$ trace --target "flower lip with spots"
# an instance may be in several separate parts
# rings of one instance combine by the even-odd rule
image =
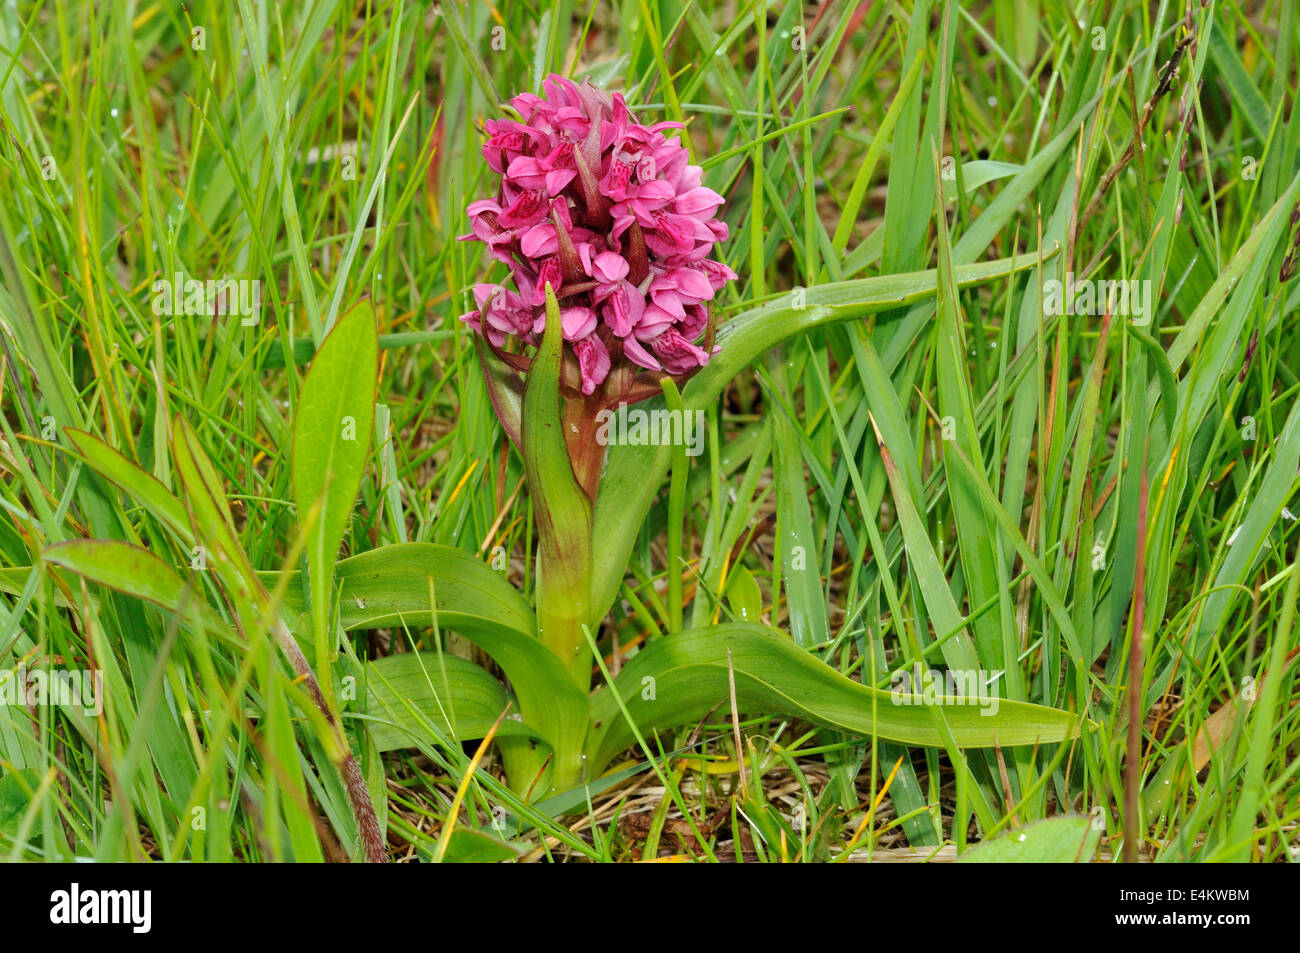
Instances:
[[[559,299],[564,340],[576,366],[582,395],[592,395],[618,366],[685,377],[704,365],[712,354],[698,343],[709,327],[709,304],[736,272],[711,256],[714,244],[727,238],[729,228],[715,216],[725,200],[701,183],[701,167],[689,164],[687,149],[664,132],[682,125],[666,121],[647,126],[636,122],[622,97],[552,74],[543,83],[543,95],[521,94],[511,101],[522,121],[499,119],[485,122],[484,160],[501,178],[496,198],[476,201],[467,206],[472,232],[460,238],[484,243],[493,257],[509,266],[515,289],[485,283],[474,286],[475,309],[461,318],[499,351],[509,336],[535,347],[545,327],[545,287],[549,283]]]

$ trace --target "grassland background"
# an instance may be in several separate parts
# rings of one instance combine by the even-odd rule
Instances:
[[[369,295],[383,336],[376,440],[345,552],[418,539],[507,558],[510,582],[532,592],[530,514],[521,465],[496,424],[460,314],[490,266],[466,233],[465,204],[495,189],[479,153],[482,121],[554,70],[623,90],[642,118],[689,120],[683,138],[725,205],[731,236],[718,252],[741,275],[718,304],[721,318],[796,288],[1043,250],[1046,260],[1020,277],[801,336],[740,376],[709,415],[710,437],[690,476],[681,518],[659,497],[640,537],[601,645],[613,662],[666,627],[669,553],[685,554],[685,617],[698,624],[746,606],[855,679],[888,686],[891,659],[945,637],[935,607],[955,608],[987,669],[1005,671],[1004,695],[1085,713],[1097,726],[1072,746],[971,753],[956,770],[949,756],[758,717],[743,723],[770,807],[789,822],[789,843],[774,847],[729,800],[738,768],[725,708],[705,727],[708,757],[636,773],[564,819],[510,804],[524,827],[508,837],[520,857],[623,860],[662,853],[723,859],[948,857],[975,841],[1060,813],[1093,814],[1101,830],[1099,857],[1119,857],[1125,836],[1156,860],[1289,860],[1300,842],[1294,621],[1300,365],[1295,315],[1297,14],[1293,0],[1252,3],[679,3],[491,3],[9,2],[0,7],[0,426],[0,666],[98,667],[105,677],[105,712],[0,705],[0,848],[10,859],[335,860],[356,854],[348,805],[264,631],[245,643],[184,629],[147,603],[84,583],[42,561],[47,545],[87,536],[136,542],[185,572],[191,555],[147,513],[76,460],[64,428],[86,428],[172,486],[167,421],[178,412],[194,425],[233,503],[241,544],[258,570],[279,570],[298,538],[287,461],[295,401],[312,351],[340,311]],[[348,720],[394,858],[431,858],[469,759],[463,746],[437,742],[381,755]],[[152,312],[150,286],[173,273],[261,280],[261,322]],[[1152,282],[1154,309],[1145,327],[1124,316],[1044,314],[1041,281],[1075,276]],[[353,631],[327,666],[336,680],[362,672],[364,660],[441,638],[452,654],[475,655],[453,632]],[[468,784],[459,823],[487,831],[507,792],[484,771]],[[1126,770],[1142,789],[1143,818],[1125,820]],[[926,535],[905,541],[899,508],[917,513]],[[891,487],[873,419],[899,470]],[[709,835],[701,845],[682,819],[682,805]],[[1130,709],[1139,712],[1140,744],[1130,750]],[[1129,671],[1137,633],[1141,685]],[[815,571],[794,568],[796,546]]]

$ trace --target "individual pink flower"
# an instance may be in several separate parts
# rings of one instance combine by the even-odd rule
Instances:
[[[496,347],[501,347],[509,335],[518,335],[530,332],[532,328],[532,309],[527,307],[518,295],[499,285],[480,283],[474,285],[473,294],[479,309],[464,316],[464,320],[483,335]]]
[[[710,354],[696,342],[708,332],[710,303],[736,273],[712,257],[714,243],[727,239],[728,227],[716,217],[724,197],[701,184],[702,172],[679,141],[664,134],[681,123],[638,124],[619,93],[609,96],[590,85],[551,74],[544,82],[542,95],[520,94],[511,103],[520,120],[496,119],[485,122],[484,161],[501,179],[495,198],[476,201],[467,208],[472,232],[461,239],[479,241],[510,269],[515,291],[496,285],[475,285],[475,309],[461,318],[498,350],[509,336],[536,347],[545,328],[545,287],[549,284],[559,300],[565,347],[575,365],[582,394],[594,394],[619,362],[674,376],[687,375],[707,363]]]

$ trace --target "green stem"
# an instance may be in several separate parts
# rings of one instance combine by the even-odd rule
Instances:
[[[564,664],[579,687],[585,691],[590,691],[591,654],[582,631],[583,624],[589,623],[590,561],[576,558],[576,553],[548,554],[544,544],[539,559],[538,626],[540,639]]]
[[[564,433],[565,412],[560,389],[561,349],[561,318],[552,288],[546,287],[547,322],[545,332],[526,383],[521,416],[522,453],[538,531],[537,614],[539,637],[564,666],[584,695],[590,690],[591,655],[582,628],[591,622],[592,554],[591,503],[575,476]],[[585,731],[577,730],[552,739],[556,747],[551,789],[562,790],[581,783],[583,770],[582,753]]]
[[[563,663],[577,685],[584,694],[590,691],[592,655],[583,631],[587,618],[591,580],[589,550],[583,559],[572,551],[557,553],[543,541],[539,554],[538,577],[538,622],[540,639]],[[584,766],[582,756],[585,738],[567,733],[556,739],[551,788],[554,793],[571,788],[583,781]]]

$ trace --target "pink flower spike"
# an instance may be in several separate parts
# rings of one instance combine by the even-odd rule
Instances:
[[[671,130],[682,128],[679,122],[638,123],[621,94],[608,95],[591,84],[552,74],[543,81],[542,96],[522,92],[510,101],[519,118],[485,121],[484,161],[500,178],[495,196],[468,204],[469,234],[462,239],[481,242],[510,272],[512,287],[483,284],[473,288],[478,309],[461,316],[464,323],[499,347],[512,335],[526,347],[536,347],[546,325],[544,288],[549,282],[559,298],[564,345],[580,366],[582,392],[590,395],[602,386],[616,364],[629,373],[638,368],[685,376],[704,364],[710,355],[697,343],[710,324],[710,304],[736,272],[712,257],[715,244],[729,233],[717,215],[724,197],[702,184],[703,172]],[[619,388],[627,387],[627,374],[618,374]]]

